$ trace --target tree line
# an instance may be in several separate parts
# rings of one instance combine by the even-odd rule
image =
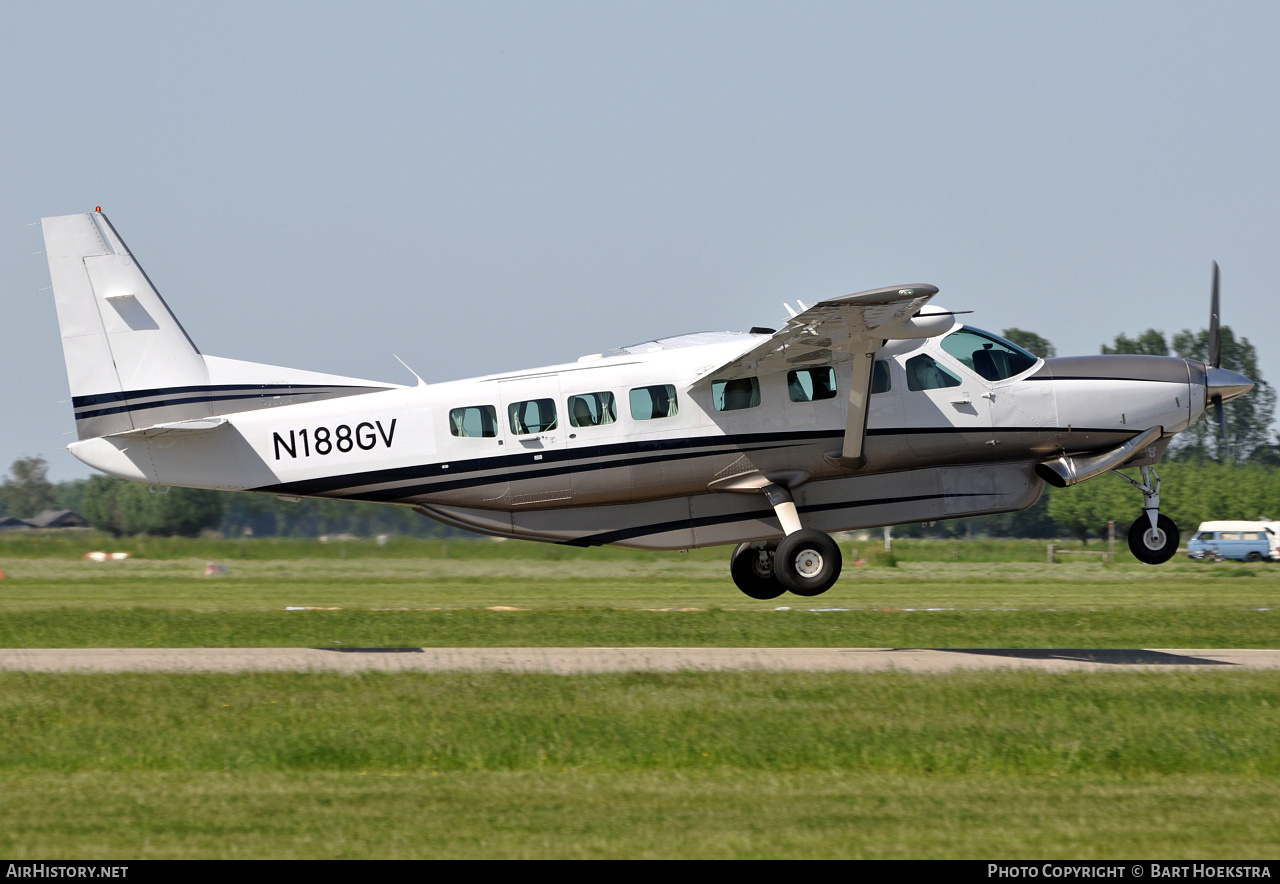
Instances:
[[[51,483],[47,477],[47,462],[37,456],[17,459],[0,485],[0,517],[29,518],[46,509],[70,509],[87,519],[94,528],[119,535],[195,536],[210,530],[233,536],[312,537],[329,534],[349,534],[365,537],[384,533],[402,536],[439,537],[462,533],[417,514],[408,508],[349,501],[314,499],[288,501],[269,495],[172,487],[157,494],[147,485],[99,475],[86,480]]]
[[[1236,336],[1230,326],[1221,326],[1221,365],[1253,380],[1256,386],[1251,392],[1224,405],[1224,426],[1220,426],[1210,413],[1175,438],[1165,456],[1167,460],[1224,463],[1265,463],[1280,465],[1280,441],[1272,433],[1276,404],[1276,390],[1264,379],[1258,364],[1256,347],[1246,338]],[[1100,348],[1102,354],[1130,354],[1179,357],[1205,361],[1209,351],[1209,330],[1183,330],[1169,338],[1162,330],[1148,329],[1132,337],[1122,333]],[[1006,338],[1035,354],[1047,358],[1055,355],[1053,344],[1035,333],[1015,328],[1003,331]]]
[[[177,488],[155,494],[148,486],[103,476],[54,484],[47,479],[47,463],[37,456],[16,459],[0,484],[0,517],[29,518],[46,509],[70,509],[85,517],[94,527],[120,535],[195,535],[212,529],[228,536],[318,536],[323,534],[445,536],[461,532],[421,516],[408,508],[347,501],[308,499],[292,502],[268,495]],[[1270,435],[1276,404],[1276,391],[1262,378],[1253,344],[1222,326],[1222,367],[1237,371],[1257,382],[1254,391],[1224,405],[1225,429],[1208,415],[1177,436],[1158,469],[1163,479],[1162,508],[1186,533],[1210,519],[1255,519],[1261,516],[1280,517],[1280,440]],[[1111,520],[1122,533],[1140,512],[1141,497],[1119,477],[1103,476],[1067,489],[1051,489],[1029,510],[901,528],[901,534],[955,535],[960,534],[1019,537],[1102,536]],[[1159,330],[1149,329],[1132,337],[1120,333],[1102,352],[1165,355],[1204,360],[1208,349],[1208,331],[1182,331],[1169,338]],[[1002,331],[1005,338],[1046,359],[1057,354],[1051,342],[1034,332],[1014,328]]]

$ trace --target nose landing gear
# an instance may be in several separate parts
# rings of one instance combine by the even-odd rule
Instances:
[[[1144,501],[1143,513],[1130,527],[1128,537],[1129,548],[1137,559],[1147,564],[1161,564],[1169,560],[1176,553],[1180,540],[1180,533],[1175,523],[1169,518],[1159,513],[1161,479],[1152,466],[1141,466],[1142,481],[1135,480],[1121,473],[1115,473],[1143,493]]]
[[[788,590],[797,595],[812,597],[827,591],[838,579],[842,565],[842,557],[838,546],[825,532],[802,528],[791,493],[780,485],[770,484],[760,489],[775,509],[786,536],[778,543],[762,542],[739,544],[731,558],[731,573],[738,588],[752,598],[764,600],[775,598]]]

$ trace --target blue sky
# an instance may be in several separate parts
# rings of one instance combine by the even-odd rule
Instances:
[[[1259,3],[374,3],[6,3],[0,13],[0,121],[0,329],[1,470],[18,455],[44,455],[56,480],[90,474],[61,448],[75,437],[55,320],[37,219],[102,206],[203,352],[377,379],[411,381],[393,352],[430,382],[563,361],[619,344],[685,331],[778,324],[784,299],[806,301],[906,281],[939,285],[938,304],[975,311],[973,323],[997,331],[1014,325],[1048,336],[1061,354],[1092,353],[1120,332],[1205,326],[1211,261],[1223,264],[1224,321],[1256,343],[1266,378],[1280,381],[1280,351],[1273,343],[1278,305],[1280,5]]]

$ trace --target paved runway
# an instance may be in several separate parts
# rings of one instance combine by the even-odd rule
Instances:
[[[720,671],[725,670],[861,672],[886,671],[932,673],[962,670],[1025,669],[1056,671],[1163,670],[1169,671],[1206,670],[1280,669],[1280,650],[1182,649],[1088,650],[1070,649],[725,648],[207,648],[139,649],[104,648],[100,649],[0,649],[0,671],[51,672],[293,672],[320,671],[353,672],[376,671],[405,672],[492,671],[570,674],[610,672]]]

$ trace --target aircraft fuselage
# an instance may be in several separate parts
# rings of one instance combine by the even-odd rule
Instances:
[[[775,476],[805,498],[826,489],[851,505],[827,510],[826,530],[949,517],[1031,505],[1043,487],[1029,467],[1058,452],[1076,454],[1113,448],[1145,427],[1160,425],[1170,437],[1204,411],[1204,371],[1197,363],[1175,358],[1087,357],[1048,360],[1006,380],[987,381],[942,349],[936,339],[891,342],[876,354],[888,373],[887,388],[870,395],[864,464],[852,471],[837,458],[845,431],[848,360],[835,360],[836,396],[794,402],[784,373],[761,376],[756,405],[721,411],[708,388],[689,389],[701,370],[733,357],[757,336],[720,334],[718,343],[652,348],[522,372],[270,407],[226,415],[224,424],[205,432],[88,439],[70,446],[78,458],[114,476],[153,483],[414,505],[437,518],[489,533],[576,542],[614,533],[611,507],[675,500],[644,521],[646,526],[678,522],[693,500],[711,493],[744,512],[766,511],[759,500],[718,493],[742,475]],[[741,520],[741,532],[658,531],[606,542],[683,547],[777,534],[768,516]],[[891,519],[883,508],[858,505],[871,491],[870,477],[918,471],[916,495]],[[1008,493],[970,493],[942,487],[938,468],[989,465],[984,476]],[[922,353],[937,361],[959,385],[912,391],[907,364]],[[575,421],[575,398],[611,394],[615,411],[610,422]],[[669,416],[641,415],[633,391],[670,386],[675,400]],[[513,426],[512,407],[549,400],[556,415],[543,427]],[[452,419],[466,409],[488,409],[489,422],[465,428]],[[577,518],[528,514],[582,507]]]

